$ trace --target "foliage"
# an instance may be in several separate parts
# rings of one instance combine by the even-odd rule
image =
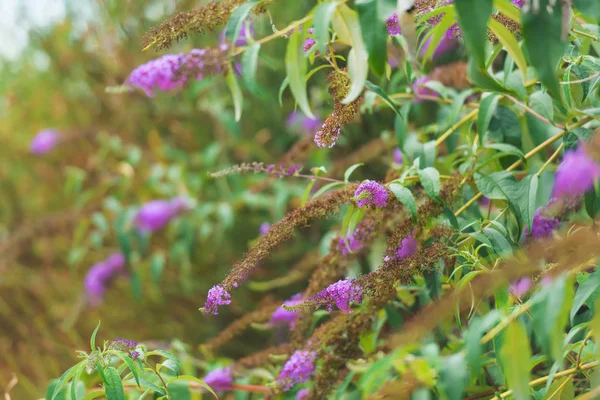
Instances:
[[[37,394],[52,375],[46,399],[192,398],[199,393],[230,398],[334,399],[382,398],[515,399],[592,398],[598,395],[600,256],[596,226],[600,197],[599,83],[600,79],[600,6],[587,1],[517,0],[346,0],[305,2],[217,0],[150,22],[143,2],[106,6],[106,32],[70,39],[71,21],[39,37],[32,45],[53,56],[51,70],[34,70],[30,54],[2,75],[14,78],[5,91],[4,130],[41,131],[24,154],[23,139],[7,137],[4,189],[6,236],[1,248],[3,272],[11,270],[0,321],[10,328],[2,348],[8,369],[23,382],[13,393]],[[79,351],[80,362],[66,369],[96,320],[103,319],[103,333],[143,338],[145,345],[119,338],[96,347],[99,326],[92,332],[90,353]],[[52,347],[16,346],[29,318],[37,322],[33,338]],[[29,354],[39,354],[38,363],[42,372],[27,372]],[[149,53],[154,48],[174,53],[158,55]],[[19,76],[31,70],[32,81]],[[25,114],[26,103],[38,106]]]

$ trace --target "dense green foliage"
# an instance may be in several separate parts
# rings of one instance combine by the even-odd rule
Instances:
[[[0,380],[9,398],[84,399],[186,399],[215,397],[237,399],[433,399],[590,399],[600,396],[600,297],[600,252],[596,222],[600,207],[600,95],[600,4],[594,0],[351,0],[296,2],[280,0],[216,0],[209,2],[178,1],[176,15],[161,1],[105,1],[91,6],[97,14],[82,29],[75,13],[45,32],[33,32],[29,47],[19,60],[2,66],[2,148],[0,276]]]

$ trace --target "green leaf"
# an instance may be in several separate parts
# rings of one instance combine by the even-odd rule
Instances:
[[[455,6],[458,16],[459,25],[462,31],[465,42],[470,54],[473,58],[478,66],[485,67],[485,50],[487,39],[487,27],[493,7],[493,0],[456,0]]]
[[[227,39],[230,43],[235,43],[240,34],[242,27],[250,12],[255,5],[262,0],[252,0],[240,5],[234,10],[229,18],[229,19],[225,28],[225,35]]]
[[[364,163],[358,163],[351,166],[345,171],[344,176],[344,180],[347,184],[349,181],[349,179],[352,173],[358,168],[364,165]]]
[[[588,141],[593,136],[594,132],[589,129],[580,127],[566,132],[563,138],[563,142],[565,145],[565,150],[573,150],[577,148],[580,141]]]
[[[83,400],[92,400],[104,395],[104,390],[94,390],[96,391],[89,392],[81,399]]]
[[[520,228],[524,220],[522,214],[520,204],[521,204],[522,192],[519,184],[511,173],[507,171],[500,171],[487,175],[476,172],[474,175],[475,182],[480,192],[487,197],[491,199],[498,199],[507,200],[509,208],[516,218]]]
[[[255,43],[248,47],[242,56],[242,78],[246,86],[251,93],[258,96],[261,92],[256,80],[256,76],[258,61],[258,57],[261,47],[260,43]]]
[[[131,358],[126,354],[123,352],[119,351],[115,351],[115,354],[124,361],[127,366],[133,375],[136,382],[139,388],[141,386],[140,381],[138,370],[135,364]]]
[[[417,220],[417,207],[415,199],[412,193],[409,189],[398,183],[391,183],[388,187],[399,201],[405,206],[412,216],[416,223]]]
[[[295,31],[288,41],[285,57],[286,72],[290,88],[294,97],[300,108],[306,116],[313,119],[315,118],[310,109],[308,101],[305,76],[307,71],[307,64],[303,52],[303,46],[302,42],[303,36],[300,32]]]
[[[530,232],[531,232],[533,219],[537,206],[536,202],[539,180],[538,175],[534,174],[526,177],[527,178],[522,179],[520,183],[522,196],[519,204],[524,220]]]
[[[314,199],[318,197],[328,191],[336,187],[340,186],[345,185],[345,182],[332,182],[322,187],[314,194],[313,199]]]
[[[495,229],[486,226],[483,230],[484,234],[491,240],[494,246],[495,251],[501,256],[505,256],[511,254],[513,249],[509,241],[499,232]]]
[[[181,361],[171,353],[167,351],[163,350],[154,350],[147,353],[146,352],[146,356],[159,355],[172,361],[174,365],[175,369],[174,371],[177,376],[178,374],[181,369]]]
[[[105,387],[104,387],[107,400],[125,400],[125,396],[121,378],[117,370],[114,367],[110,366],[104,370],[105,382]]]
[[[166,395],[166,393],[164,389],[145,379],[141,378],[140,381],[142,388],[152,390],[152,391],[161,395]]]
[[[553,107],[552,98],[545,92],[541,91],[537,91],[530,95],[529,101],[530,107],[543,116],[552,122],[554,118],[554,111]]]
[[[401,149],[404,149],[404,145],[406,141],[408,134],[408,125],[407,123],[408,119],[408,115],[410,111],[411,103],[406,103],[401,107],[401,111],[400,115],[397,115],[394,121],[394,129],[398,143]]]
[[[555,98],[560,100],[560,85],[557,76],[557,67],[563,55],[566,44],[561,38],[562,24],[562,11],[561,2],[556,2],[550,14],[548,10],[549,6],[549,0],[539,0],[539,10],[536,14],[532,9],[522,15],[523,34],[525,47],[529,56],[530,63],[534,67],[541,82],[550,90],[550,94]]]
[[[527,71],[527,62],[516,38],[512,32],[499,22],[494,19],[490,19],[489,24],[490,29],[496,36],[507,52],[512,58],[522,73],[525,80]]]
[[[482,317],[476,317],[470,322],[469,327],[465,336],[465,342],[467,353],[467,360],[472,374],[476,374],[480,371],[482,348],[480,341],[484,333],[492,327],[501,316],[500,312],[497,310],[493,310]]]
[[[513,395],[516,400],[529,400],[529,394],[530,364],[531,352],[529,338],[525,329],[519,322],[513,322],[508,327],[503,337],[503,342],[499,354],[503,369],[509,388],[513,391]]]
[[[417,171],[420,181],[425,190],[427,194],[430,198],[439,202],[441,200],[439,196],[441,186],[440,179],[440,174],[434,167],[429,167],[424,169]]]
[[[470,59],[468,63],[468,75],[471,81],[477,86],[482,89],[494,92],[507,93],[513,93],[504,87],[495,79],[490,76],[487,71],[484,67],[479,67],[476,63],[474,59]]]
[[[463,354],[459,353],[444,358],[440,370],[440,374],[441,386],[443,389],[449,400],[459,400],[463,399],[463,395],[468,383],[468,379],[469,375],[466,362]]]
[[[326,47],[329,40],[329,27],[334,13],[339,3],[336,0],[331,2],[326,2],[319,4],[315,10],[313,18],[315,37],[317,49],[321,54],[326,54]]]
[[[90,341],[90,346],[92,351],[96,350],[95,349],[95,342],[96,336],[101,324],[101,322],[99,321],[96,327],[91,336]]]
[[[278,95],[279,105],[282,106],[283,106],[283,94],[285,90],[289,85],[289,78],[286,76],[282,82],[279,90]]]
[[[387,42],[388,34],[384,25],[379,19],[379,8],[380,0],[358,0],[354,3],[358,12],[362,36],[364,42],[369,56],[368,60],[369,64],[376,75],[381,76],[385,75],[385,67],[387,64]]]
[[[243,96],[237,80],[234,68],[230,67],[227,73],[226,77],[226,81],[231,93],[233,99],[235,114],[235,118],[236,122],[240,120],[242,112],[243,100]]]
[[[387,105],[395,111],[398,117],[402,118],[402,115],[399,109],[390,97],[378,86],[374,84],[369,81],[365,81],[365,86],[370,90],[375,93],[382,98]]]
[[[575,316],[579,310],[598,289],[600,286],[600,280],[597,272],[592,274],[589,279],[579,285],[576,292],[570,312],[570,318],[571,324],[574,324],[574,320]]]
[[[352,46],[348,56],[348,68],[351,81],[351,85],[348,95],[342,100],[342,104],[349,104],[361,95],[364,88],[368,73],[368,59],[369,55],[363,40],[358,15],[355,10],[350,9],[346,4],[340,4],[337,8],[333,18],[333,24],[334,30],[342,43]]]
[[[574,395],[573,376],[568,376],[561,379],[555,380],[550,386],[546,392],[544,396],[544,400],[570,400],[574,399]]]
[[[194,382],[198,384],[211,393],[214,397],[218,399],[218,397],[211,387],[203,381],[203,380],[193,376],[189,375],[180,375],[180,376],[172,378],[167,382],[167,386],[172,383],[177,381]]]
[[[54,390],[50,399],[50,400],[54,400],[68,380],[76,373],[79,366],[85,363],[85,361],[83,361],[70,368],[66,371],[63,374],[58,380],[55,385]]]
[[[498,102],[500,98],[499,94],[494,93],[487,96],[481,101],[478,115],[477,126],[477,130],[481,139],[487,133],[491,120],[495,112]]]
[[[77,388],[81,374],[85,368],[85,364],[83,363],[79,363],[70,386],[70,394],[71,400],[77,400],[78,396],[77,395]]]

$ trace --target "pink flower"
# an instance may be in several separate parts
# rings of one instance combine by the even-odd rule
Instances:
[[[394,163],[401,165],[403,162],[403,154],[400,148],[396,147],[393,151],[393,157]]]
[[[308,397],[310,393],[310,390],[308,389],[302,389],[296,393],[296,400],[308,400]]]
[[[212,371],[205,376],[204,381],[209,386],[215,391],[221,392],[230,390],[233,382],[232,373],[231,368],[221,368]]]
[[[58,144],[59,140],[59,134],[57,130],[51,129],[47,129],[39,132],[30,143],[30,149],[31,153],[36,154],[44,154],[49,152]]]
[[[338,242],[338,249],[342,255],[346,255],[350,252],[358,251],[365,246],[355,237],[357,233],[355,229],[355,232],[347,236],[347,245],[344,238],[340,238]]]
[[[593,188],[595,182],[600,176],[600,165],[593,159],[589,156],[581,144],[576,151],[566,151],[563,159],[556,172],[556,177],[553,192],[553,197],[564,198],[574,198],[582,195],[587,191]]]
[[[510,287],[509,288],[509,292],[513,295],[519,298],[526,294],[530,288],[531,286],[531,280],[528,278],[524,278],[516,282],[511,283]]]
[[[125,256],[121,253],[114,253],[105,260],[94,265],[89,269],[84,280],[84,285],[87,297],[88,303],[93,306],[97,306],[102,302],[108,286],[115,277],[125,272]]]
[[[142,206],[136,215],[134,223],[140,231],[150,232],[154,232],[162,228],[175,217],[184,211],[189,209],[191,205],[189,200],[181,197],[177,197],[170,200],[156,200],[148,202]]]

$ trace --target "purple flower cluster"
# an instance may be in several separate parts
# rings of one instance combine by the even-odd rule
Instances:
[[[386,20],[386,26],[387,30],[390,35],[400,35],[401,33],[401,29],[399,21],[398,16],[395,12]]]
[[[516,282],[511,283],[509,288],[509,292],[514,296],[520,298],[528,292],[531,286],[531,280],[528,278],[524,278]]]
[[[595,181],[600,178],[600,165],[592,158],[587,153],[583,145],[581,145],[574,151],[567,151],[563,159],[556,172],[556,177],[553,192],[553,197],[564,199],[575,198],[582,195],[587,191],[593,188]]]
[[[381,208],[386,206],[389,195],[387,188],[375,181],[367,180],[360,184],[355,193],[355,199],[359,208],[372,205],[373,206]]]
[[[129,353],[133,352],[137,347],[138,343],[132,340],[119,337],[115,339],[109,344],[109,348],[112,350],[123,351],[121,352]]]
[[[394,162],[395,163],[401,165],[403,162],[403,154],[401,149],[397,147],[395,148],[394,149],[392,154]]]
[[[414,95],[414,102],[417,103],[421,102],[424,100],[423,96],[435,97],[439,97],[440,95],[439,93],[424,85],[432,79],[427,76],[422,76],[417,78],[413,84],[412,88]]]
[[[308,117],[298,111],[290,113],[286,121],[286,124],[289,129],[295,132],[309,134],[313,134],[322,125],[323,121],[317,117],[313,118]]]
[[[443,35],[441,39],[434,51],[433,50],[432,58],[435,59],[456,48],[457,46],[455,41],[450,37],[450,39],[447,35]],[[431,43],[432,39],[431,37],[425,41],[422,46],[420,52],[421,56],[425,55]]]
[[[310,393],[310,389],[302,389],[296,393],[296,400],[308,400],[308,397]]]
[[[205,307],[201,310],[205,313],[210,313],[214,315],[218,315],[218,306],[231,304],[231,297],[229,293],[220,285],[216,285],[211,288],[208,292],[207,299],[204,306]]]
[[[154,232],[162,228],[175,217],[182,212],[190,209],[191,205],[190,200],[182,197],[177,197],[170,200],[156,200],[148,202],[142,206],[136,215],[135,220],[135,224],[138,229],[143,232]]]
[[[34,154],[45,154],[51,151],[58,143],[60,138],[57,130],[51,129],[47,129],[39,132],[30,143],[30,152]]]
[[[222,368],[214,370],[207,374],[204,379],[204,382],[208,385],[215,391],[221,392],[230,390],[232,386],[233,380],[232,373],[232,369],[228,367],[229,368]]]
[[[363,243],[357,238],[357,232],[356,230],[351,234],[347,235],[346,242],[343,237],[339,239],[338,244],[338,249],[342,255],[346,255],[351,252],[358,251],[364,247]],[[347,245],[346,243],[347,240]]]
[[[327,126],[324,122],[320,129],[315,133],[314,140],[315,144],[319,147],[326,148],[332,148],[336,143],[338,139],[341,134],[341,124],[337,123],[330,131],[324,131]],[[335,118],[335,112],[331,114],[330,118]]]
[[[546,207],[540,207],[535,213],[532,222],[531,233],[528,227],[526,227],[523,233],[525,237],[529,236],[540,239],[540,238],[544,238],[552,234],[553,231],[559,228],[560,224],[560,220],[550,215]]]
[[[394,258],[399,260],[407,258],[413,256],[417,249],[418,245],[418,241],[417,241],[412,233],[403,239],[400,246],[396,251]]]
[[[298,316],[298,312],[293,311],[289,311],[282,306],[281,305],[272,315],[270,321],[272,324],[281,325],[288,325],[290,329],[293,329]],[[298,293],[288,300],[284,302],[284,305],[290,307],[296,306],[302,302],[302,294]]]
[[[306,382],[312,375],[315,369],[314,362],[317,356],[316,352],[301,350],[296,350],[291,356],[282,369],[278,377],[277,382],[282,386],[284,390],[289,390],[296,384],[300,384]]]
[[[120,253],[114,253],[105,260],[92,266],[87,273],[83,283],[86,291],[88,303],[93,306],[99,305],[102,301],[106,290],[111,281],[118,275],[125,273],[125,257]]]
[[[358,283],[354,280],[347,278],[330,285],[326,288],[308,300],[311,300],[326,305],[327,311],[332,311],[334,303],[340,310],[346,313],[351,313],[350,306],[350,302],[361,303],[363,291]]]

